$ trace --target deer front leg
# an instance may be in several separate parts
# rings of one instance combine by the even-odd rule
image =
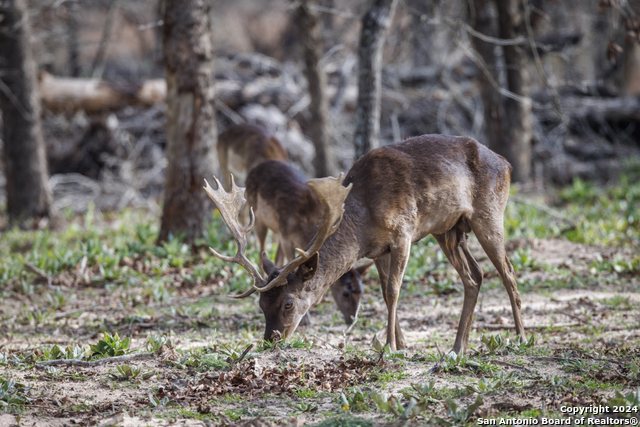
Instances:
[[[472,324],[473,315],[482,281],[482,271],[468,249],[466,242],[466,233],[460,230],[457,226],[442,235],[434,235],[439,245],[454,268],[455,268],[462,280],[464,288],[464,298],[463,307],[455,342],[452,350],[458,355],[464,353],[467,345]]]
[[[397,304],[404,273],[409,257],[411,243],[411,239],[409,238],[398,246],[391,249],[389,267],[387,281],[381,280],[383,294],[388,311],[387,338],[387,344],[389,344],[391,350],[405,349],[405,341],[399,323],[397,316]]]

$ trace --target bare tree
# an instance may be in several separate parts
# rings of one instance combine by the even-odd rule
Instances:
[[[52,199],[48,181],[48,172],[44,142],[40,118],[41,107],[39,98],[35,63],[29,42],[31,33],[29,23],[26,0],[7,0],[0,3],[0,97],[4,128],[4,159],[6,167],[7,191],[7,208],[10,221],[13,222],[32,217],[50,216]]]
[[[512,180],[517,182],[527,181],[531,168],[531,143],[532,135],[531,104],[529,100],[529,84],[526,66],[527,57],[525,46],[513,42],[496,48],[502,49],[503,64],[501,63],[494,44],[474,37],[474,46],[487,68],[481,76],[481,95],[483,100],[486,136],[490,148],[507,159],[513,167]],[[497,22],[490,8],[490,3],[484,0],[474,0],[471,16],[472,25],[477,32],[494,37],[497,28],[499,38],[513,40],[520,36],[526,35],[525,17],[523,0],[495,0],[497,15]],[[494,85],[500,81],[499,74],[500,69],[504,69],[507,90],[512,96],[505,96],[497,91]]]
[[[382,59],[382,51],[387,33],[394,15],[398,0],[374,0],[372,6],[362,18],[362,26],[358,52],[359,74],[355,132],[354,136],[355,158],[357,159],[371,149],[379,146],[380,120],[381,81]]]
[[[171,233],[184,235],[185,241],[190,242],[202,235],[211,207],[202,188],[204,178],[210,178],[214,170],[216,131],[214,100],[213,42],[211,28],[211,3],[195,0],[164,0],[163,50],[167,88],[167,180],[159,241],[166,241]]]
[[[314,161],[315,175],[319,177],[331,176],[335,165],[330,139],[328,112],[328,101],[325,93],[326,77],[319,67],[319,63],[322,56],[323,47],[320,20],[317,13],[311,7],[310,0],[301,0],[295,10],[294,18],[299,31],[305,65],[305,75],[311,100],[309,108],[311,115],[311,138],[315,148],[316,154]]]

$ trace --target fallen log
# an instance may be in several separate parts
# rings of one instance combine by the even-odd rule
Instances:
[[[142,106],[147,107],[166,101],[166,79],[152,79],[139,83],[117,83],[104,81],[99,79],[57,77],[42,71],[39,78],[40,95],[44,108],[54,112],[70,112],[82,110],[88,113],[95,113],[118,110],[126,106]],[[282,111],[286,111],[305,95],[305,91],[288,76],[278,76],[276,77],[260,77],[248,83],[234,80],[220,80],[215,82],[216,99],[234,110],[246,104],[257,103],[264,105],[273,104]]]
[[[132,105],[148,106],[165,101],[166,96],[166,84],[164,79],[152,79],[139,84],[118,84],[106,82],[100,79],[80,78],[60,78],[44,72],[39,75],[40,96],[44,107],[53,112],[59,112],[83,110],[88,113],[92,113],[113,110]]]
[[[598,122],[628,120],[640,121],[640,97],[626,96],[628,97],[607,97],[573,96],[561,97],[561,106],[566,119],[570,121],[584,119]],[[554,122],[558,120],[556,111],[552,108],[541,110],[535,112],[540,121],[550,121]]]

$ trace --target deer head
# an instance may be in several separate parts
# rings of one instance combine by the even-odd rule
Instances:
[[[224,261],[237,263],[244,267],[253,279],[252,287],[243,293],[230,296],[234,298],[243,298],[260,291],[260,305],[265,315],[266,323],[265,340],[272,340],[280,335],[287,339],[295,330],[302,317],[323,293],[324,288],[320,291],[310,283],[315,276],[318,269],[319,256],[318,252],[326,239],[337,230],[344,212],[344,202],[352,186],[342,187],[343,174],[338,178],[329,177],[311,180],[306,184],[316,192],[324,208],[316,236],[306,251],[296,247],[299,256],[280,269],[262,253],[263,270],[269,275],[266,280],[260,275],[259,271],[246,257],[246,235],[253,226],[255,218],[252,209],[250,213],[250,221],[248,226],[242,227],[237,221],[238,214],[246,202],[244,198],[244,189],[237,187],[231,177],[231,191],[225,192],[218,180],[214,177],[218,190],[214,190],[206,180],[204,190],[214,203],[238,244],[238,252],[232,257],[222,255],[210,248],[213,254]]]
[[[363,292],[362,282],[362,278],[374,263],[369,261],[369,263],[353,268],[341,276],[337,282],[339,286],[331,286],[331,292],[334,299],[347,324],[353,323],[357,310],[358,305]]]

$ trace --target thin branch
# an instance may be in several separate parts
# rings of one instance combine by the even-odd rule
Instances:
[[[535,203],[519,197],[516,195],[510,195],[509,198],[511,201],[529,206],[539,210],[559,220],[568,224],[574,228],[577,228],[577,225],[571,220],[566,218],[559,213],[543,205]]]
[[[106,59],[106,53],[112,36],[116,13],[122,0],[113,0],[109,8],[101,41],[92,66],[92,77],[97,79],[101,78],[104,71]]]
[[[562,125],[566,131],[567,125],[565,115],[564,115],[560,100],[559,95],[555,87],[551,82],[546,74],[542,65],[536,45],[530,20],[531,12],[531,6],[529,0],[525,1],[525,21],[530,47],[532,51],[537,71],[545,84],[551,91],[556,109]]]
[[[51,282],[51,276],[30,262],[26,261],[28,262],[24,262],[24,266],[42,278],[46,279]]]
[[[456,45],[468,58],[472,60],[485,76],[491,85],[497,92],[506,97],[522,103],[529,104],[536,108],[542,109],[545,107],[529,98],[516,94],[500,86],[491,74],[483,60],[476,53],[471,51],[460,43],[458,40],[454,40]]]
[[[551,327],[554,328],[580,326],[582,323],[574,322],[569,323],[562,323],[546,324],[528,325],[524,325],[524,329],[543,329]],[[515,329],[515,325],[509,324],[485,324],[477,326],[477,329],[500,330],[507,329]]]
[[[75,359],[60,359],[36,363],[36,368],[41,369],[47,366],[57,366],[61,365],[68,366],[93,367],[111,363],[123,362],[127,362],[135,360],[142,360],[154,358],[157,354],[150,352],[152,353],[142,353],[111,357],[89,362]]]
[[[14,107],[18,110],[24,119],[28,122],[33,122],[33,115],[29,114],[29,113],[22,104],[19,99],[15,96],[11,90],[8,85],[6,85],[0,78],[0,91],[5,94],[5,95],[9,100]]]
[[[508,362],[497,360],[492,360],[489,362],[493,363],[509,367],[516,369],[520,369],[526,371],[524,372],[532,373],[536,373],[536,372],[532,370],[525,367],[513,364]]]

